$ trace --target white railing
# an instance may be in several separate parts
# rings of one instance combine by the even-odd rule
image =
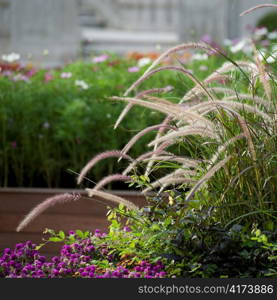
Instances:
[[[88,9],[93,7],[97,13],[98,13],[105,19],[108,26],[125,30],[135,30],[158,31],[176,31],[178,24],[178,10],[179,0],[100,0],[80,0],[81,9],[83,10]]]

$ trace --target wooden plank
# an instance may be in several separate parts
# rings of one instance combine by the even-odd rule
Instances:
[[[101,216],[92,216],[84,215],[84,216],[64,214],[42,214],[35,219],[27,226],[23,230],[24,232],[33,233],[41,233],[47,228],[55,230],[61,230],[66,231],[79,229],[82,230],[88,230],[93,231],[98,228],[102,230],[106,230],[109,224],[106,219],[105,215]],[[20,221],[23,219],[24,215],[6,214],[0,213],[0,232],[11,232],[15,231]]]
[[[44,236],[43,233],[46,227],[57,231],[60,230],[66,231],[79,229],[84,231],[88,230],[92,232],[97,229],[107,232],[109,223],[106,218],[107,206],[116,206],[112,203],[101,199],[101,203],[82,197],[79,201],[54,206],[49,208],[35,219],[21,232],[14,232],[19,223],[30,210],[45,199],[54,195],[66,192],[80,192],[85,196],[84,190],[38,189],[16,189],[12,188],[8,189],[2,188],[0,191],[0,251],[5,248],[9,247],[13,248],[16,243],[23,242],[29,240],[40,245]],[[137,193],[121,191],[112,193],[126,198],[136,204],[142,206],[146,204],[145,198],[141,195]],[[51,243],[41,249],[40,253],[48,257],[58,255],[61,245],[57,243]]]
[[[0,212],[11,213],[22,213],[26,214],[34,207],[49,197],[66,192],[71,192],[71,190],[61,190],[37,189],[32,190],[28,189],[0,189]],[[47,213],[51,214],[64,213],[85,215],[88,214],[102,214],[106,212],[107,206],[115,207],[115,204],[105,200],[95,197],[96,199],[88,198],[82,190],[83,197],[77,201],[70,202],[62,204],[57,204],[47,209]],[[140,206],[146,205],[145,197],[137,193],[130,193],[118,192],[113,194],[115,194],[125,198]]]

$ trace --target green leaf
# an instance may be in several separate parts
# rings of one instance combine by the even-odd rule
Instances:
[[[90,232],[89,231],[85,231],[87,232],[84,232],[84,238],[85,238],[89,237]]]
[[[35,250],[39,250],[41,247],[45,245],[45,243],[43,243],[41,244],[37,246],[36,246]]]
[[[65,238],[65,233],[63,231],[59,231],[59,237],[64,240]]]
[[[56,242],[60,242],[64,240],[58,237],[51,237],[50,236],[49,241]]]
[[[75,233],[81,238],[85,237],[84,236],[83,232],[80,230],[76,230]]]

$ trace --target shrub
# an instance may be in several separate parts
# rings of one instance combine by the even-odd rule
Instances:
[[[65,278],[69,277],[80,278],[154,278],[167,276],[162,262],[158,261],[154,264],[145,261],[135,262],[118,258],[116,253],[110,254],[106,244],[102,240],[105,235],[96,230],[94,236],[88,232],[72,231],[67,236],[61,231],[57,234],[50,230],[52,236],[48,239],[53,242],[62,241],[66,241],[62,247],[59,256],[53,256],[49,262],[45,256],[40,255],[38,249],[42,246],[37,246],[30,241],[17,244],[14,249],[6,248],[0,258],[0,277],[11,278]]]
[[[95,154],[110,148],[121,148],[129,138],[131,130],[138,130],[150,124],[151,120],[160,120],[161,116],[154,113],[149,116],[143,109],[133,109],[125,125],[120,127],[115,135],[109,135],[116,118],[122,108],[106,101],[107,97],[114,95],[121,95],[126,87],[134,80],[137,73],[128,73],[128,67],[138,64],[135,60],[111,56],[101,63],[89,62],[76,62],[68,65],[61,69],[45,70],[37,70],[32,67],[10,64],[1,64],[0,81],[1,85],[0,132],[1,145],[0,162],[2,169],[0,176],[0,186],[51,187],[75,187],[74,177],[69,169],[76,172]],[[113,161],[109,160],[97,165],[90,174],[90,179],[97,182],[104,173],[112,172],[117,167]],[[172,84],[177,88],[174,92],[178,95],[178,78],[172,78],[169,73],[152,79],[146,86],[159,86],[165,84]],[[146,66],[140,69],[138,73],[142,72]]]
[[[257,23],[257,27],[265,27],[271,32],[277,30],[277,13],[275,12],[269,12],[261,18],[259,20]]]

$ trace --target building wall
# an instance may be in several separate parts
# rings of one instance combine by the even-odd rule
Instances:
[[[81,41],[84,37],[84,30],[91,28],[100,28],[104,30],[116,29],[122,32],[129,32],[136,36],[137,32],[156,32],[162,35],[178,33],[180,42],[198,40],[203,34],[208,34],[220,42],[225,38],[235,38],[247,34],[246,24],[255,25],[258,19],[271,9],[262,9],[244,17],[239,16],[240,12],[262,2],[257,0],[144,0],[34,0],[0,0],[0,54],[17,50],[24,58],[31,57],[34,62],[45,62],[49,65],[55,65],[69,61],[81,53]],[[49,57],[44,56],[45,50],[49,50]],[[274,1],[267,0],[266,3],[274,3]]]

